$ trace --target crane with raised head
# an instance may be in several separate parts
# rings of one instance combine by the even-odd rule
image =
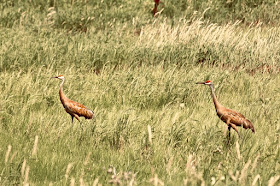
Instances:
[[[237,129],[237,126],[240,126],[246,129],[251,129],[254,134],[255,130],[253,124],[247,119],[246,119],[244,115],[233,110],[226,108],[219,103],[215,95],[213,84],[212,82],[208,80],[209,81],[203,82],[198,82],[195,84],[202,84],[207,85],[210,87],[214,104],[215,106],[216,112],[219,118],[228,125],[229,137],[230,140],[230,131],[232,127],[235,131],[236,131],[240,138],[240,135]]]
[[[74,116],[80,123],[80,121],[79,117],[83,117],[87,119],[92,119],[94,115],[94,112],[91,110],[87,108],[83,105],[77,102],[73,101],[66,97],[64,93],[63,92],[63,87],[65,80],[64,76],[62,75],[61,75],[52,78],[56,78],[62,80],[59,91],[60,100],[62,104],[65,109],[66,112],[71,115],[72,119],[72,124]]]

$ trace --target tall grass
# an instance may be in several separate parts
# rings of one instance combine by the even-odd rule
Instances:
[[[30,183],[38,184],[50,182],[60,184],[65,182],[64,174],[70,162],[72,167],[67,174],[69,179],[73,177],[78,180],[82,177],[84,182],[91,183],[97,178],[102,183],[108,183],[112,178],[107,172],[110,166],[114,166],[117,175],[127,172],[136,174],[135,179],[138,184],[145,184],[156,174],[165,183],[183,183],[184,178],[189,182],[200,183],[201,181],[209,183],[212,177],[219,182],[228,184],[238,182],[251,183],[256,175],[260,174],[260,180],[265,183],[278,172],[277,164],[279,152],[278,124],[279,118],[277,111],[279,101],[275,94],[279,91],[277,84],[279,77],[268,74],[254,76],[244,73],[228,73],[222,70],[194,67],[191,71],[174,67],[163,69],[159,66],[151,66],[114,71],[105,68],[99,76],[92,73],[82,74],[72,69],[64,72],[66,79],[65,90],[69,97],[84,104],[95,111],[97,122],[82,120],[84,130],[80,129],[78,122],[71,126],[71,119],[64,111],[59,101],[58,94],[58,82],[48,77],[56,71],[47,70],[35,75],[31,72],[19,75],[15,73],[6,72],[1,75],[3,91],[1,98],[2,113],[1,126],[2,135],[1,139],[3,160],[8,146],[11,145],[10,155],[17,152],[12,160],[2,161],[1,165],[3,173],[2,183],[20,183],[25,180],[27,175]],[[239,139],[235,133],[228,147],[224,133],[226,126],[216,116],[207,87],[198,87],[193,82],[210,77],[216,84],[218,99],[225,105],[240,111],[253,121],[256,130],[256,134],[240,129],[243,138]],[[185,173],[185,167],[189,155],[193,156],[195,163],[194,173]],[[243,170],[246,162],[254,160],[258,157],[251,172]],[[234,174],[246,172],[246,176],[232,179],[229,173],[231,170]],[[25,161],[25,167],[29,166],[29,173],[25,173],[23,179],[21,171]],[[235,147],[239,143],[240,155],[236,154]],[[146,129],[150,124],[152,136]],[[152,143],[148,142],[151,135]],[[198,175],[193,178],[192,174]]]
[[[59,1],[5,1],[1,4],[0,53],[0,85],[1,89],[0,100],[0,158],[0,185],[7,185],[95,185],[102,184],[145,185],[149,184],[158,185],[277,185],[279,181],[279,87],[279,28],[271,24],[253,24],[247,27],[247,23],[225,18],[217,20],[216,13],[211,10],[207,17],[199,19],[203,7],[207,5],[199,1],[189,1],[185,5],[183,1],[165,2],[164,10],[154,20],[150,11],[153,5],[152,1],[103,1],[99,2],[75,1],[67,1],[63,3]],[[241,138],[234,132],[228,145],[225,131],[227,127],[216,115],[208,87],[196,85],[195,82],[209,79],[213,81],[218,99],[225,106],[241,112],[254,123],[256,133],[240,128]],[[76,120],[71,125],[71,118],[64,110],[60,102],[58,92],[59,80],[49,78],[62,73],[66,78],[64,89],[68,97],[85,105],[93,110],[96,116],[94,120],[82,120],[83,131]],[[254,8],[246,1],[254,11],[269,5],[264,3]],[[260,15],[241,14],[250,20]],[[199,9],[196,15],[185,13],[193,11]],[[239,12],[244,11],[244,5],[240,4]],[[269,11],[263,11],[272,16]],[[221,1],[212,1],[217,4]]]

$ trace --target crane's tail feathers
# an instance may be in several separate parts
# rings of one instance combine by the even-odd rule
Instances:
[[[91,110],[87,110],[87,113],[85,117],[87,119],[92,119],[94,115],[94,112]]]
[[[255,133],[255,130],[253,125],[251,121],[247,120],[246,119],[246,123],[248,123],[248,128],[252,130],[253,133]]]
[[[254,129],[253,125],[251,125],[251,129],[253,133],[255,133],[255,129]]]

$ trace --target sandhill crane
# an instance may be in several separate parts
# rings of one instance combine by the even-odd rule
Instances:
[[[155,4],[154,5],[153,13],[154,17],[157,12],[157,8],[160,3],[160,0],[154,0]]]
[[[254,134],[255,131],[253,125],[249,120],[245,118],[242,114],[230,109],[226,108],[219,103],[216,97],[214,92],[213,83],[209,80],[205,82],[198,82],[195,84],[201,84],[208,85],[211,89],[212,96],[216,111],[219,118],[228,125],[229,135],[229,140],[230,138],[230,129],[233,128],[238,134],[240,138],[240,135],[237,129],[237,126],[241,126],[246,129],[251,129]]]
[[[62,104],[65,109],[66,112],[71,115],[72,119],[72,124],[74,116],[80,123],[80,121],[79,117],[84,117],[87,119],[92,119],[94,115],[94,112],[91,110],[87,108],[83,105],[77,102],[71,100],[67,98],[63,92],[63,87],[65,80],[64,76],[62,75],[61,75],[52,78],[56,78],[62,80],[62,81],[60,85],[59,93],[60,99]]]
[[[164,6],[164,3],[159,0],[154,0],[155,4],[154,3],[153,16],[155,17],[157,13],[157,9],[160,3]]]

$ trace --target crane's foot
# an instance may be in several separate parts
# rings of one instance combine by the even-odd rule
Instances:
[[[96,125],[93,125],[91,129],[92,136],[94,134],[96,127]]]
[[[242,135],[238,133],[240,139],[243,139],[243,136]]]
[[[228,138],[227,143],[228,146],[230,143],[230,138]]]
[[[83,132],[83,127],[81,122],[79,122],[80,124],[81,129]]]
[[[231,126],[229,124],[228,129],[229,132],[228,137],[228,143],[226,144],[229,144],[230,140],[230,134],[231,136],[230,129],[231,131]]]
[[[240,139],[242,139],[242,138],[241,134],[237,131],[236,131]]]
[[[242,139],[242,137],[238,131],[236,125],[234,125],[232,124],[231,126],[237,133],[240,139],[241,137]]]

